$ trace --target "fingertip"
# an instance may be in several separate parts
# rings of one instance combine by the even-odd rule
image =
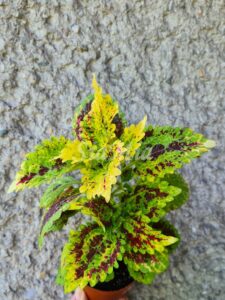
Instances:
[[[78,288],[77,288],[75,293],[72,299],[70,300],[88,300],[88,297],[87,299],[86,295],[82,289]]]

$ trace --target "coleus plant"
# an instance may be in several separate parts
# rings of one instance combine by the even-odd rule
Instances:
[[[64,137],[52,137],[38,145],[32,153],[28,153],[15,180],[10,187],[10,191],[17,191],[38,186],[46,183],[50,184],[40,200],[40,206],[44,211],[39,240],[39,246],[43,244],[44,236],[50,232],[62,229],[69,219],[78,212],[88,216],[83,224],[75,230],[71,230],[68,243],[64,246],[57,278],[57,282],[63,285],[66,292],[71,292],[78,286],[82,288],[89,284],[94,287],[98,282],[108,281],[114,277],[114,271],[119,265],[118,261],[123,261],[127,266],[130,275],[134,280],[144,283],[151,283],[156,275],[166,270],[168,266],[170,252],[175,249],[179,242],[179,234],[170,222],[165,219],[165,215],[171,210],[177,209],[187,200],[189,192],[188,187],[181,175],[175,171],[214,146],[214,142],[187,128],[175,128],[168,126],[146,126],[146,117],[137,124],[128,125],[123,114],[120,110],[117,102],[107,94],[103,94],[94,76],[93,83],[94,93],[85,98],[76,111],[73,120],[73,132],[75,137],[72,141]],[[80,170],[80,176],[63,176],[75,170]]]

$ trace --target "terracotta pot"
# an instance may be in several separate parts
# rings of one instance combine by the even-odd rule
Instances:
[[[117,300],[125,296],[130,289],[132,288],[133,284],[134,283],[132,283],[121,289],[113,291],[104,291],[93,288],[89,286],[86,286],[84,290],[89,300]]]

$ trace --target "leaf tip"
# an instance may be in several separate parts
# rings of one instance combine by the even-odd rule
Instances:
[[[14,180],[9,187],[7,191],[7,193],[11,193],[15,191],[16,191],[16,183]]]
[[[143,119],[143,123],[145,124],[147,120],[147,115],[145,115]]]
[[[92,87],[95,93],[101,93],[101,88],[98,84],[96,77],[95,73],[94,75],[93,73],[92,86]]]
[[[216,142],[213,140],[207,140],[204,144],[205,147],[208,148],[214,148],[216,146]]]
[[[41,234],[38,239],[38,246],[39,250],[41,250],[43,246],[43,235]]]

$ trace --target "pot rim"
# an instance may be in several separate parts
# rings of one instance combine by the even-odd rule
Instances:
[[[106,290],[108,291],[98,289],[94,287],[92,287],[88,285],[84,288],[87,288],[98,291],[104,294],[106,294],[110,292],[111,293],[115,292],[119,292],[130,288],[134,285],[135,280],[132,281],[132,282],[128,284],[124,287],[116,290]]]

